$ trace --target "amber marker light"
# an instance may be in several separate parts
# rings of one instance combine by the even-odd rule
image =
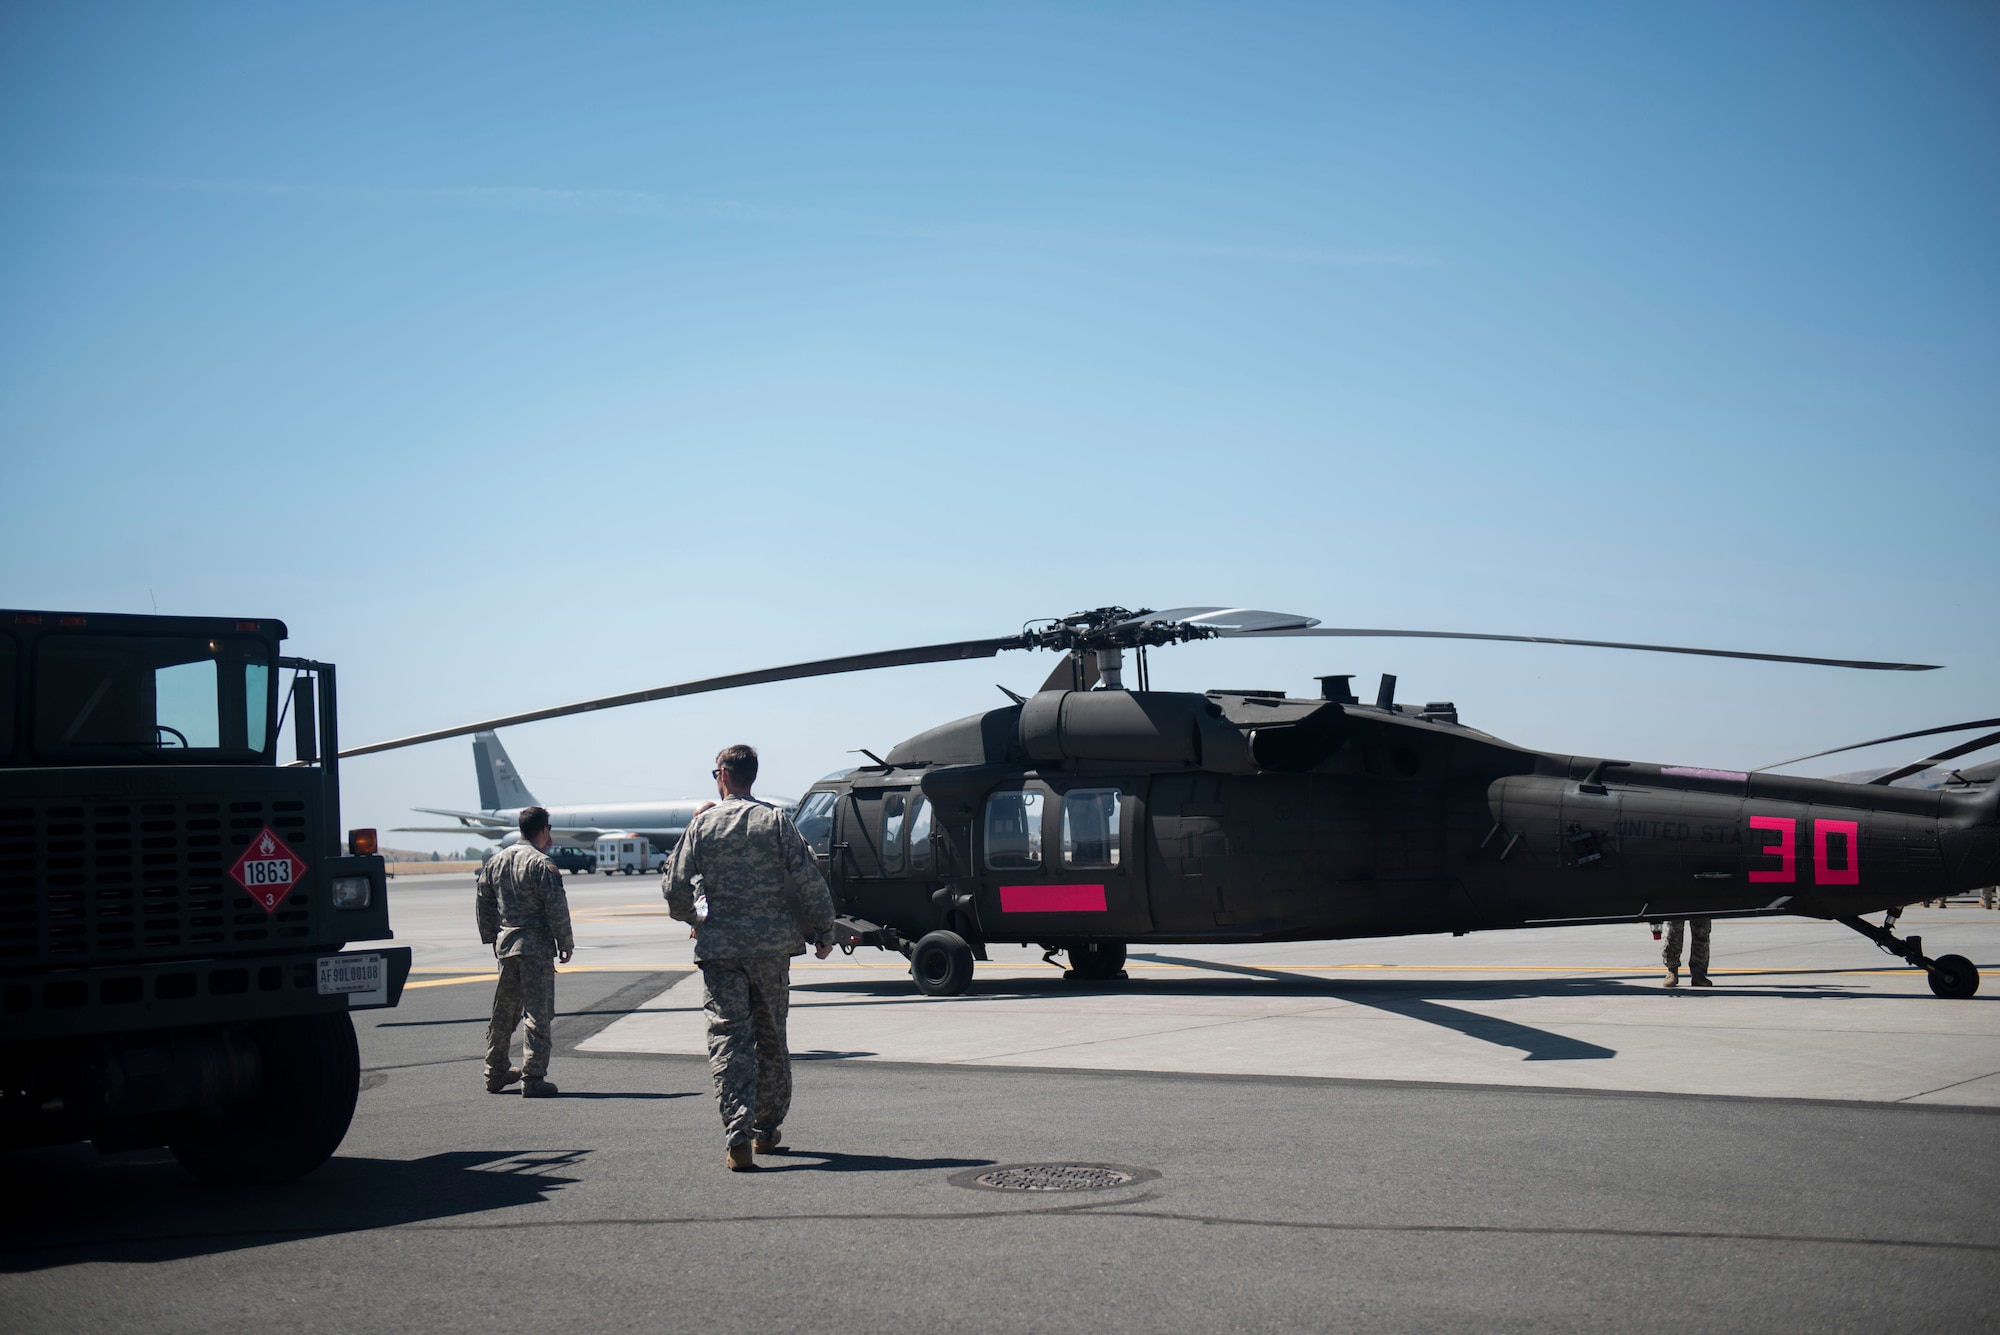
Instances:
[[[353,855],[375,855],[378,851],[378,839],[377,830],[372,828],[352,829],[348,834],[349,852]]]

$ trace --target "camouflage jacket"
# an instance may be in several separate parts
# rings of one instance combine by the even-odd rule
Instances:
[[[834,912],[831,895],[809,848],[789,817],[764,802],[734,795],[692,819],[669,859],[661,887],[672,917],[694,924],[696,893],[706,896],[709,914],[698,926],[695,950],[696,960],[803,954],[806,939],[831,940]]]
[[[499,957],[522,955],[546,957],[575,948],[571,920],[560,871],[547,856],[523,840],[486,861],[477,878],[477,919],[481,942],[497,944]]]

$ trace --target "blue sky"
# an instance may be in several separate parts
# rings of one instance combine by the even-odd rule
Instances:
[[[350,742],[737,668],[1011,630],[1027,619],[1099,605],[1253,604],[1349,624],[1505,631],[1944,662],[1947,672],[1893,676],[1522,647],[1376,641],[1194,646],[1154,659],[1156,686],[1309,686],[1315,672],[1400,673],[1405,698],[1457,700],[1468,722],[1552,751],[1751,765],[1847,740],[2000,712],[1992,567],[2000,466],[2000,19],[1978,5],[493,6],[9,4],[0,8],[0,601],[18,606],[283,616],[295,651],[340,662]],[[781,686],[513,730],[506,743],[545,801],[696,792],[720,744],[756,741],[778,792],[1045,674],[1027,657]],[[395,826],[411,804],[471,805],[469,745],[455,741],[351,765],[348,821]]]

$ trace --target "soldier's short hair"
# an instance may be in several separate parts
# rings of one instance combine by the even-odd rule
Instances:
[[[755,781],[759,767],[758,755],[754,748],[743,744],[737,744],[728,747],[718,754],[716,764],[718,769],[726,771],[731,778],[741,783],[748,784]]]
[[[549,828],[550,822],[549,814],[545,808],[538,806],[529,806],[520,812],[518,824],[521,836],[530,841]]]

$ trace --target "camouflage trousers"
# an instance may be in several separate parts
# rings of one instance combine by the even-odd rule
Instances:
[[[489,1080],[510,1070],[509,1052],[515,1028],[526,1019],[524,1078],[545,1078],[553,1051],[555,960],[549,956],[524,954],[502,957],[488,1033],[485,1073]]]
[[[1684,919],[1668,922],[1662,958],[1667,970],[1678,971],[1681,958],[1685,928],[1692,924],[1692,938],[1688,951],[1688,965],[1691,976],[1699,978],[1708,975],[1712,920],[1707,918]]]
[[[734,1145],[779,1128],[790,1108],[792,1085],[786,1035],[790,960],[788,955],[699,961],[703,976],[711,1072],[729,1144]]]

